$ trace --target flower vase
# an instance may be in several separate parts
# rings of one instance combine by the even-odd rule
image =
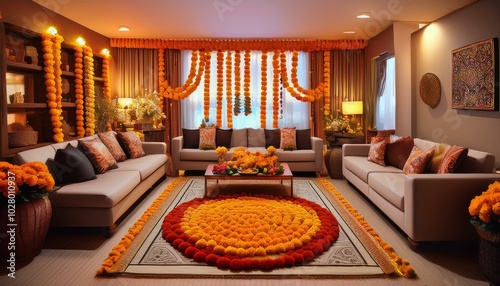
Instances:
[[[225,162],[225,160],[223,156],[219,156],[218,159],[218,164],[224,164]]]
[[[476,230],[480,237],[479,259],[479,263],[484,276],[485,276],[491,285],[500,285],[500,233],[488,232],[482,229],[475,225]]]
[[[7,263],[6,267],[2,267],[2,273],[5,271],[10,271],[8,267],[14,266],[14,269],[17,270],[29,264],[41,251],[50,226],[52,211],[52,207],[48,197],[43,197],[32,201],[15,204],[15,212],[6,205],[2,206],[0,213],[0,227],[1,253],[3,258],[0,264]],[[14,264],[8,261],[9,257],[14,257]]]

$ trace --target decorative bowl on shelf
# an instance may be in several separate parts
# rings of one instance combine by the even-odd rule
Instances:
[[[19,131],[9,132],[8,135],[9,148],[16,147],[20,147],[32,145],[37,144],[38,140],[38,131],[26,130],[24,131]]]

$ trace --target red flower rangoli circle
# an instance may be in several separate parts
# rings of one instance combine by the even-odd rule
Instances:
[[[313,202],[300,198],[276,197],[268,195],[255,195],[249,196],[244,195],[223,195],[214,199],[208,198],[199,198],[180,204],[167,214],[163,221],[162,230],[163,238],[186,256],[198,262],[216,266],[221,269],[240,270],[267,270],[298,265],[311,261],[316,257],[329,249],[339,236],[339,227],[337,221],[330,211]]]

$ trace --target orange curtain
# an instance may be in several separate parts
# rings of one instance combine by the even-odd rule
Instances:
[[[312,129],[312,135],[320,138],[324,139],[323,125],[324,97],[311,103],[311,115],[312,121],[310,125]],[[311,86],[317,86],[320,82],[324,81],[324,72],[323,74],[324,67],[323,63],[324,55],[324,51],[319,51],[310,53],[311,65]]]
[[[166,115],[165,124],[165,142],[167,142],[167,152],[170,153],[171,139],[177,136],[181,135],[180,118],[180,101],[166,98],[164,100],[164,112]],[[164,53],[165,71],[165,79],[174,87],[180,86],[180,76],[181,72],[180,61],[180,51],[167,49]]]

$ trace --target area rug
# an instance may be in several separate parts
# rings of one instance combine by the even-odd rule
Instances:
[[[216,278],[326,278],[348,278],[402,276],[415,279],[416,275],[407,261],[399,257],[391,247],[381,239],[378,235],[335,189],[326,179],[294,179],[294,197],[309,202],[327,210],[336,218],[339,228],[338,237],[333,244],[312,259],[305,259],[286,266],[268,270],[264,269],[250,270],[243,269],[235,270],[228,267],[220,267],[202,262],[201,263],[177,249],[175,244],[164,239],[162,233],[162,225],[166,216],[178,210],[178,207],[195,200],[211,201],[204,197],[205,191],[204,180],[199,178],[179,177],[155,200],[152,205],[113,249],[96,274],[101,277],[115,277],[120,276],[135,277]],[[286,198],[287,188],[280,184],[254,182],[241,184],[233,182],[220,182],[212,195],[216,198],[228,195],[235,197],[262,197],[262,194],[272,194],[268,198]]]

